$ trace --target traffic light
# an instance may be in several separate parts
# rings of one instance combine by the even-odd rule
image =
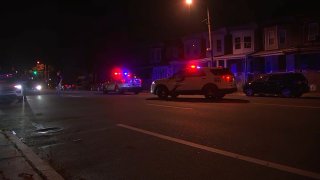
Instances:
[[[38,71],[34,70],[33,73],[33,75],[37,75],[38,73]]]

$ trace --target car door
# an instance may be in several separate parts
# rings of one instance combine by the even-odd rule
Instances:
[[[185,76],[184,78],[184,72],[182,71],[178,71],[180,72],[175,73],[172,77],[168,78],[165,83],[169,91],[173,92],[174,91],[178,91],[184,83]]]
[[[206,81],[206,75],[204,71],[200,69],[197,69],[189,71],[184,71],[184,78],[182,82],[181,80],[178,90],[179,91],[187,93],[191,93],[196,92],[201,90]]]
[[[282,78],[278,75],[270,75],[267,81],[266,82],[266,93],[274,94],[279,92],[280,91],[279,88],[279,84],[281,79],[279,78]]]
[[[251,86],[253,89],[255,93],[265,93],[267,92],[266,87],[267,82],[269,78],[269,76],[265,75],[266,76],[262,76],[254,81],[253,81]]]

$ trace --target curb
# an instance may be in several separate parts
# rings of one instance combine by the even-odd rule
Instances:
[[[52,180],[64,180],[64,178],[59,174],[47,163],[41,159],[26,145],[19,140],[18,137],[7,131],[3,132],[8,138],[11,141],[15,144],[17,148],[22,154],[26,159],[29,164],[35,169],[37,173],[45,179]]]

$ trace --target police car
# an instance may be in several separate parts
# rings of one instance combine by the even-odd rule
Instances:
[[[113,93],[117,93],[121,94],[127,92],[132,92],[136,94],[138,94],[141,92],[142,88],[142,80],[139,78],[126,71],[120,70],[116,70],[118,71],[113,72],[111,79],[103,84],[103,93],[105,94],[113,92]]]
[[[156,80],[152,82],[151,89],[151,93],[157,95],[159,98],[164,99],[170,96],[175,99],[178,95],[204,95],[208,99],[221,99],[227,94],[237,91],[235,80],[234,76],[232,72],[225,68],[217,68],[201,67],[193,65],[185,69],[180,71],[169,78]]]

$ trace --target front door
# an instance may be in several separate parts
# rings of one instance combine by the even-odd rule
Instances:
[[[203,85],[204,85],[207,80],[205,79],[207,78],[205,72],[202,71],[204,70],[198,69],[193,69],[195,70],[185,71],[184,76],[184,80],[178,85],[180,85],[178,89],[177,87],[177,91],[182,92],[188,93],[192,93],[192,92],[196,93],[201,90]]]

